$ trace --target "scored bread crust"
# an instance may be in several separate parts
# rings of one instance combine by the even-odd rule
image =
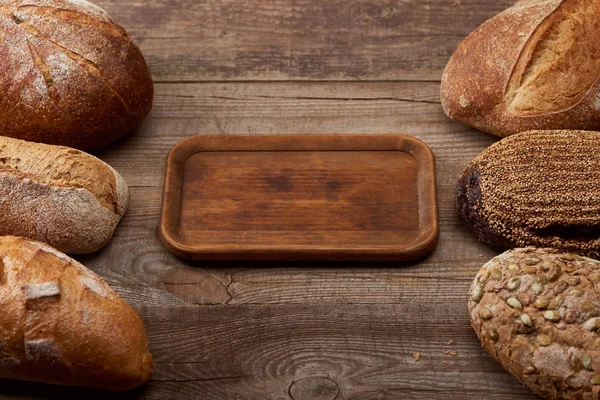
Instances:
[[[102,9],[83,0],[0,0],[0,93],[0,131],[2,135],[28,140],[85,149],[104,146],[135,128],[149,114],[153,98],[152,78],[141,52],[124,30]]]
[[[0,377],[27,380],[63,385],[86,386],[111,390],[127,390],[139,386],[149,379],[153,370],[153,362],[147,346],[146,332],[142,321],[135,311],[126,303],[96,274],[69,257],[42,243],[11,236],[0,237],[0,355]]]
[[[104,246],[110,239],[118,223],[126,211],[129,201],[128,187],[121,176],[110,166],[95,157],[78,150],[65,147],[42,144],[0,137],[0,235],[18,235],[46,242],[66,253],[87,253],[95,251]]]
[[[523,0],[486,22],[469,35],[459,46],[452,56],[443,74],[441,88],[441,98],[443,109],[449,117],[486,132],[499,136],[508,136],[522,131],[540,129],[563,129],[600,130],[600,45],[596,39],[600,31],[600,0]]]
[[[480,241],[499,251],[514,247],[532,246],[553,248],[598,258],[600,253],[600,153],[597,148],[600,141],[600,131],[530,131],[517,134],[497,142],[478,155],[467,167],[459,179],[456,187],[455,209],[472,234]]]
[[[546,399],[597,399],[600,394],[600,312],[600,261],[565,253],[552,249],[528,248],[517,248],[500,255],[487,262],[476,275],[469,292],[468,310],[471,324],[486,351],[513,375],[534,392]]]

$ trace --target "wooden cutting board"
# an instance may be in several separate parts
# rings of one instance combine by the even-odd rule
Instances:
[[[438,220],[434,155],[424,143],[405,135],[200,135],[183,140],[172,149],[168,157],[160,227],[161,241],[169,251],[178,256],[190,259],[241,259],[406,260],[420,257],[432,251],[438,240]]]

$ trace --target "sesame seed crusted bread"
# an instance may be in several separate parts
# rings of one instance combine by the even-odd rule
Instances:
[[[596,39],[600,33],[600,0],[522,0],[480,26],[461,43],[451,58],[443,75],[441,87],[441,99],[444,110],[449,117],[486,132],[501,136],[506,136],[527,130],[542,129],[567,129],[600,130],[600,42]]]
[[[600,132],[582,131],[529,131],[503,139],[486,149],[469,164],[458,181],[455,200],[455,207],[460,217],[475,237],[482,242],[499,251],[514,247],[534,246],[539,247],[550,247],[596,258],[600,257]]]
[[[146,332],[142,321],[135,311],[116,294],[99,276],[69,257],[42,243],[12,236],[2,236],[0,240],[0,354],[0,377],[27,380],[63,385],[86,386],[111,390],[127,390],[138,386],[149,380],[153,370],[153,361],[147,347]]]
[[[87,149],[106,145],[135,128],[149,113],[153,98],[152,78],[141,52],[124,30],[102,9],[83,0],[0,0],[0,94],[0,131],[2,135],[33,141]]]
[[[0,136],[0,235],[16,235],[46,242],[66,253],[87,253],[95,251],[104,246],[108,242],[127,208],[129,201],[128,187],[121,176],[111,167],[97,158],[81,151],[65,147],[29,142]]]
[[[501,365],[535,393],[547,399],[598,399],[600,392],[600,299],[600,261],[561,252],[551,249],[529,248],[519,248],[505,252],[486,263],[477,274],[470,289],[468,307],[471,324],[486,351],[492,355]]]

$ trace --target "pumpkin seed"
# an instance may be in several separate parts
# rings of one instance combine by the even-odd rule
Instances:
[[[479,315],[482,320],[488,320],[492,318],[492,311],[485,307],[483,307],[479,309]]]
[[[548,311],[544,312],[543,317],[547,320],[554,322],[560,320],[560,316],[557,311],[547,310]]]
[[[537,342],[540,346],[544,347],[549,346],[552,342],[552,341],[549,335],[545,334],[541,334],[537,336]]]
[[[590,331],[596,331],[599,327],[600,329],[600,317],[589,318],[582,326],[585,330]]]
[[[491,328],[488,332],[488,336],[491,340],[495,342],[499,340],[499,335],[498,331],[494,328]]]
[[[544,296],[541,296],[537,297],[534,304],[536,308],[540,309],[545,308],[549,305],[550,301],[551,300]]]
[[[564,299],[561,295],[554,297],[550,302],[548,306],[549,309],[554,310],[559,308],[564,303]]]
[[[539,283],[534,283],[531,287],[531,292],[534,294],[538,295],[542,293],[543,291],[543,286]]]
[[[480,301],[483,295],[483,289],[481,285],[477,284],[473,287],[473,288],[471,296],[472,300],[476,302],[477,304]]]
[[[508,280],[507,285],[506,285],[508,290],[513,291],[517,289],[520,285],[521,282],[519,278],[517,277],[515,277]]]
[[[591,356],[590,358],[587,354],[582,357],[581,362],[582,367],[587,370],[592,370],[592,363]]]
[[[513,297],[507,299],[507,304],[512,308],[522,309],[523,308],[521,302],[517,299]]]

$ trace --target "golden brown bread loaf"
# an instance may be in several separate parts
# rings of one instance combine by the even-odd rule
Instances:
[[[523,0],[480,26],[460,44],[447,65],[442,79],[441,96],[443,108],[449,117],[486,132],[501,136],[507,136],[521,131],[537,129],[569,129],[600,130],[600,42],[596,39],[600,34],[600,0]]]
[[[11,236],[0,237],[0,347],[0,377],[11,378],[65,385],[86,386],[112,390],[127,390],[139,386],[149,379],[153,370],[153,361],[148,349],[145,329],[142,321],[133,309],[126,303],[97,275],[77,262],[43,243]]]
[[[476,238],[497,250],[527,246],[548,247],[598,258],[600,254],[600,132],[582,131],[531,131],[517,134],[501,140],[485,150],[469,164],[458,181],[456,192],[455,207],[460,217]]]
[[[506,369],[534,392],[547,399],[598,399],[600,392],[600,293],[600,261],[548,249],[520,248],[509,251],[494,258],[483,266],[471,285],[468,307],[471,323],[484,348]]]
[[[142,54],[123,29],[99,7],[82,0],[0,0],[0,94],[0,134],[27,140],[80,148],[91,148],[106,145],[136,127],[150,111],[153,95],[152,79]]]
[[[104,246],[110,239],[117,225],[127,208],[129,200],[128,188],[122,177],[110,166],[95,157],[78,150],[65,147],[29,142],[10,138],[0,137],[0,235],[16,235],[42,241],[67,253],[87,253],[95,251]]]

